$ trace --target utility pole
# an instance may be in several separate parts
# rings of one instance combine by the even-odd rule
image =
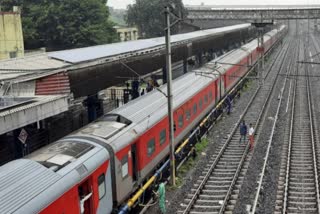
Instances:
[[[258,72],[259,84],[262,85],[263,85],[264,80],[263,82],[264,65],[264,40],[263,27],[259,26],[260,27],[257,27],[258,32],[258,36],[257,41],[258,42],[257,49],[259,58],[258,65]]]
[[[309,12],[308,15],[308,21],[307,19],[308,23],[307,21],[308,27],[308,32],[307,39],[307,43],[309,46],[310,32],[310,23]]]
[[[167,87],[168,109],[169,127],[170,159],[170,184],[175,187],[175,160],[174,131],[173,110],[173,105],[172,84],[172,76],[171,55],[171,33],[170,14],[170,10],[169,6],[166,6],[165,11],[166,21],[166,25],[167,27],[165,31],[166,49],[166,59],[167,81]]]

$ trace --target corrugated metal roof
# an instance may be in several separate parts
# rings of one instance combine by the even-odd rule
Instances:
[[[62,177],[38,163],[34,161],[23,159],[19,160],[13,161],[5,165],[0,168],[0,213],[12,213],[16,211],[28,201],[38,195],[60,179]]]
[[[11,108],[6,110],[0,111],[0,117],[3,117],[19,111],[22,111],[39,106],[45,103],[48,103],[53,102],[57,100],[63,99],[67,99],[67,95],[58,95],[54,96],[35,96],[32,101],[33,102],[24,105]]]
[[[36,80],[36,84],[35,95],[54,95],[65,94],[69,94],[71,92],[69,78],[67,74],[68,73],[62,72],[61,73],[55,74],[39,79]]]
[[[7,70],[14,71],[12,70],[21,71],[26,71],[51,69],[60,68],[71,64],[62,61],[50,58],[49,58],[47,53],[43,53],[39,54],[26,56],[22,58],[16,58],[4,60],[0,60],[0,70]]]
[[[164,36],[158,38],[148,39],[132,41],[102,45],[84,48],[75,49],[55,52],[49,53],[48,55],[53,58],[59,59],[66,62],[77,63],[85,61],[89,61],[101,58],[105,58],[122,54],[155,48],[160,46],[164,46],[165,42]],[[172,43],[179,43],[184,42],[201,37],[210,36],[239,29],[248,28],[251,24],[243,24],[239,25],[225,27],[207,30],[196,31],[190,33],[180,34],[172,36]]]
[[[42,53],[40,54],[27,56],[22,58],[17,58],[5,60],[0,60],[0,81],[8,80],[16,78],[23,76],[36,74],[36,73],[40,72],[44,72],[47,70],[63,68],[70,65],[70,64],[59,60],[53,59],[48,57],[47,53]]]
[[[5,109],[0,112],[0,135],[16,129],[23,127],[27,125],[59,114],[68,110],[69,105],[68,102],[68,95],[62,95],[52,96],[46,95],[48,96],[36,96],[33,100],[28,103]]]

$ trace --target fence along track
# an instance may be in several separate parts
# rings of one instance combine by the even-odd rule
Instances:
[[[251,123],[258,127],[258,123],[260,118],[272,92],[278,76],[275,73],[274,76],[270,78],[271,83],[257,89],[243,113],[237,124],[233,129],[230,136],[222,147],[217,155],[213,156],[206,168],[204,169],[203,176],[200,176],[194,188],[185,200],[186,204],[182,204],[184,210],[177,213],[191,213],[195,214],[200,213],[222,213],[226,209],[232,210],[234,206],[227,206],[235,185],[239,186],[243,182],[237,183],[238,177],[244,164],[247,166],[249,162],[251,155],[247,156],[249,145],[245,144],[239,145],[240,134],[239,133],[239,124],[243,117],[247,120],[247,124]],[[278,55],[282,57],[280,61],[277,57],[275,60],[276,61],[275,65],[281,68],[285,57],[286,57],[289,44],[286,44],[286,48]],[[234,194],[231,199],[236,200],[238,196]],[[280,71],[282,69],[276,69]]]

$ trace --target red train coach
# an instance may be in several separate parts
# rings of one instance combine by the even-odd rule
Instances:
[[[24,159],[17,160],[0,167],[0,213],[111,213],[113,209],[119,207],[154,171],[157,165],[167,157],[169,150],[167,107],[167,97],[155,90],[115,110],[76,132],[28,156]],[[231,89],[248,70],[248,66],[237,66],[240,65],[253,65],[258,58],[257,41],[253,41],[212,61],[202,68],[194,72],[190,72],[174,81],[173,86],[174,105],[175,137],[177,144],[189,133],[216,104],[225,93]],[[277,41],[279,30],[273,30],[264,37],[266,51]],[[166,86],[162,86],[159,90],[166,94]],[[280,32],[284,31],[283,25]]]

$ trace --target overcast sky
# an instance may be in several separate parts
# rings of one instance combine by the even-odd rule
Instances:
[[[268,5],[275,5],[279,4],[283,5],[302,4],[319,4],[320,2],[319,0],[183,0],[184,4],[195,5],[200,5],[202,1],[205,5],[216,5],[214,4],[221,5],[241,5],[239,4],[248,5],[266,5],[266,1]],[[134,2],[134,0],[108,0],[108,5],[113,7],[116,8],[126,8],[127,5]]]

